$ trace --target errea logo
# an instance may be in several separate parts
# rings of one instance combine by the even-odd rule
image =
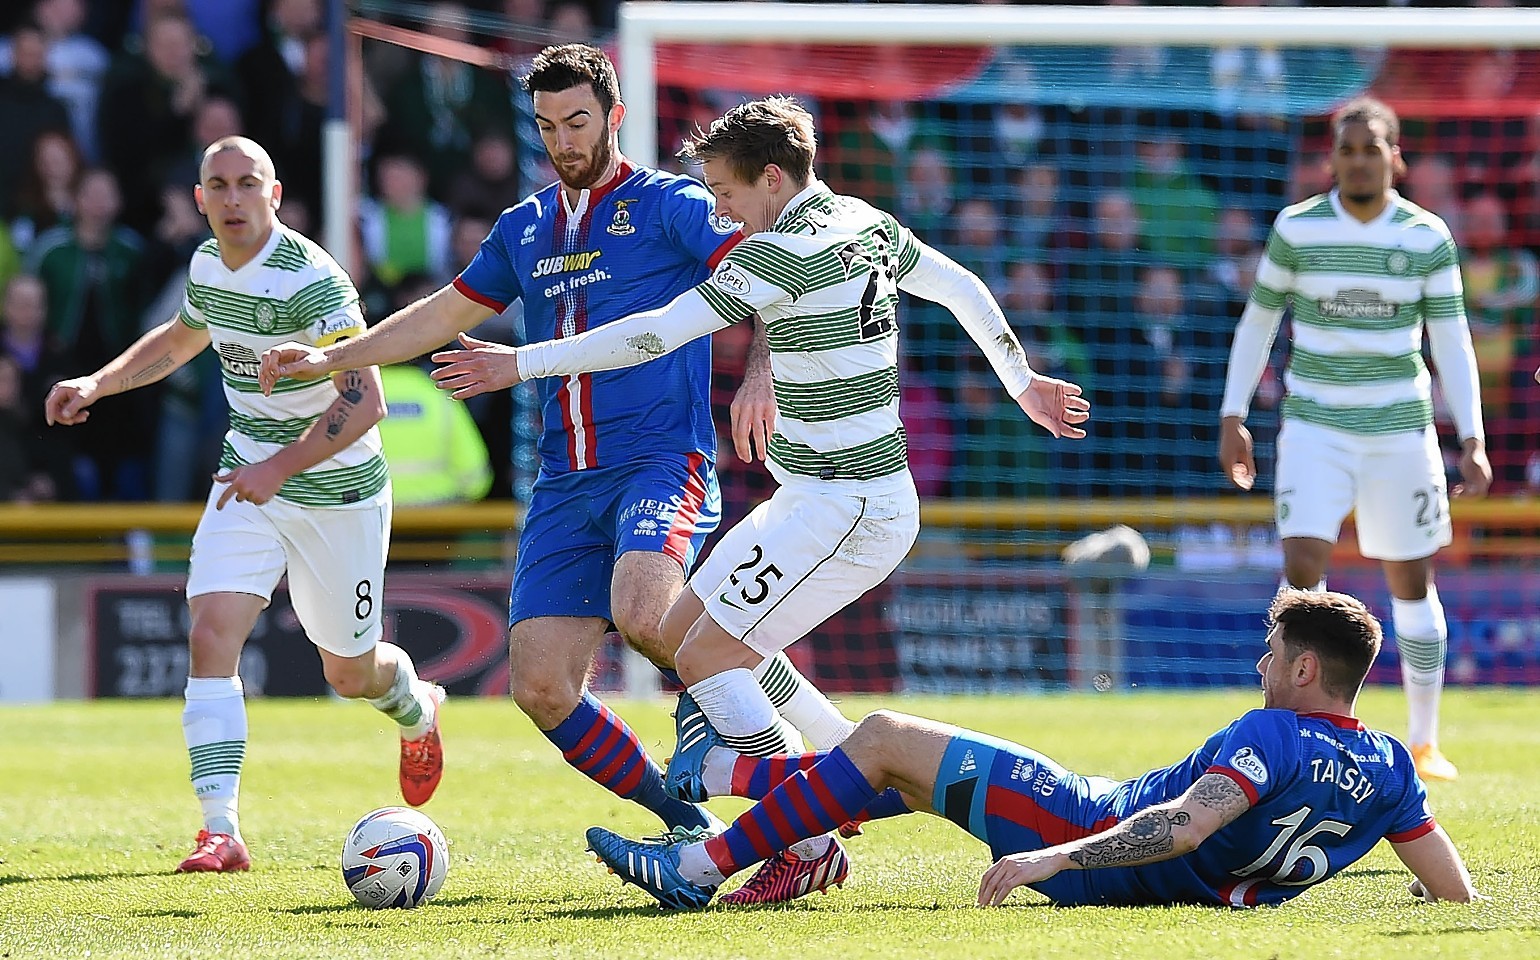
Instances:
[[[531,275],[535,279],[561,273],[587,270],[601,256],[602,251],[596,250],[543,258],[537,261]]]
[[[520,241],[520,245],[527,245],[534,242],[536,238],[536,224],[530,223],[524,230]]]

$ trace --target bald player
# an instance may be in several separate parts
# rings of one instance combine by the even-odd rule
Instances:
[[[391,490],[376,425],[386,410],[377,368],[342,370],[326,380],[282,380],[268,397],[257,386],[258,357],[271,345],[296,339],[323,347],[364,331],[358,295],[348,276],[325,250],[278,221],[283,189],[267,151],[248,138],[226,137],[207,147],[194,196],[214,235],[193,254],[182,309],[93,374],[55,384],[45,402],[50,424],[82,424],[97,400],[162,380],[212,344],[219,357],[231,418],[218,471],[192,544],[187,594],[190,611],[189,666],[183,720],[194,792],[202,807],[204,826],[177,872],[228,872],[250,868],[236,808],[248,727],[238,666],[243,645],[285,571],[295,612],[320,655],[327,681],[343,698],[362,699],[397,723],[400,735],[400,785],[406,801],[417,806],[431,798],[443,771],[437,713],[444,691],[418,678],[405,651],[381,639],[382,586],[392,509]]]

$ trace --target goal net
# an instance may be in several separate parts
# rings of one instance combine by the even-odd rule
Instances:
[[[667,4],[624,5],[617,53],[628,110],[622,144],[633,158],[684,171],[673,155],[684,136],[748,96],[794,94],[815,113],[821,138],[816,172],[836,190],[869,199],[987,280],[1039,370],[1085,384],[1096,410],[1088,440],[1057,443],[1025,420],[945,308],[909,299],[902,310],[902,402],[913,466],[925,504],[921,540],[899,573],[793,650],[817,683],[831,690],[959,691],[1254,684],[1265,605],[1278,586],[1281,562],[1270,497],[1288,319],[1247,423],[1256,440],[1260,484],[1248,495],[1230,489],[1215,465],[1218,415],[1229,345],[1271,223],[1281,207],[1329,188],[1327,117],[1347,98],[1370,91],[1398,109],[1409,172],[1401,191],[1448,221],[1459,243],[1496,479],[1491,500],[1455,504],[1455,543],[1437,559],[1438,584],[1449,616],[1451,683],[1540,683],[1540,541],[1537,357],[1535,320],[1540,229],[1540,12],[1227,8]],[[1361,561],[1350,521],[1332,558],[1329,586],[1362,596],[1389,625],[1388,597],[1378,566]],[[769,478],[723,451],[721,473],[730,521],[770,492]],[[717,337],[718,405],[723,411],[743,359],[741,332]],[[1437,426],[1454,483],[1457,445],[1442,405]],[[1398,678],[1393,642],[1373,677]]]

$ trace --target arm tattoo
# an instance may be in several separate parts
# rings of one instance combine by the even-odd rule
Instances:
[[[342,399],[351,405],[357,405],[362,399],[364,380],[362,373],[356,370],[351,370],[344,373],[343,387],[341,394]]]
[[[1250,801],[1238,785],[1228,777],[1220,774],[1206,774],[1201,776],[1189,791],[1187,797],[1199,805],[1221,812],[1224,824],[1228,824],[1250,809]]]
[[[355,369],[345,372],[343,379],[343,386],[340,392],[341,405],[328,416],[325,429],[328,439],[336,439],[343,429],[353,408],[362,400],[365,383],[363,374]]]
[[[1068,854],[1071,860],[1085,869],[1143,862],[1160,858],[1174,850],[1173,828],[1185,825],[1191,820],[1190,815],[1180,810],[1149,809],[1138,814],[1107,832],[1102,838],[1088,842]]]
[[[162,356],[140,371],[126,380],[126,388],[133,388],[155,380],[161,375],[173,367],[174,363],[172,356],[168,354]]]

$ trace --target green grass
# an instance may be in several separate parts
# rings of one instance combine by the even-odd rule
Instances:
[[[370,911],[354,905],[337,872],[342,836],[359,815],[395,801],[393,733],[365,706],[332,702],[254,701],[243,791],[243,825],[255,866],[245,875],[171,876],[198,826],[175,702],[73,704],[0,710],[0,954],[4,957],[476,957],[837,958],[956,957],[1321,958],[1530,958],[1540,955],[1539,707],[1534,692],[1454,692],[1446,698],[1444,737],[1464,779],[1431,788],[1435,812],[1463,850],[1481,889],[1495,899],[1475,907],[1414,904],[1404,892],[1408,876],[1384,844],[1340,877],[1281,908],[1232,912],[1198,908],[1056,909],[1026,891],[1004,909],[984,911],[970,905],[989,856],[983,846],[940,819],[918,816],[876,824],[851,844],[856,866],[845,889],[784,908],[663,915],[635,888],[622,888],[583,851],[582,830],[595,823],[634,833],[652,832],[655,820],[581,779],[508,702],[452,700],[445,722],[450,766],[440,793],[426,809],[450,839],[453,863],[440,897],[417,911]],[[1024,741],[1083,772],[1123,776],[1175,759],[1257,700],[1254,694],[1151,695],[901,700],[902,708]],[[620,704],[651,748],[664,755],[671,730],[663,704]],[[1400,730],[1402,703],[1396,692],[1375,691],[1360,711],[1371,725]],[[874,704],[847,703],[852,714]]]

